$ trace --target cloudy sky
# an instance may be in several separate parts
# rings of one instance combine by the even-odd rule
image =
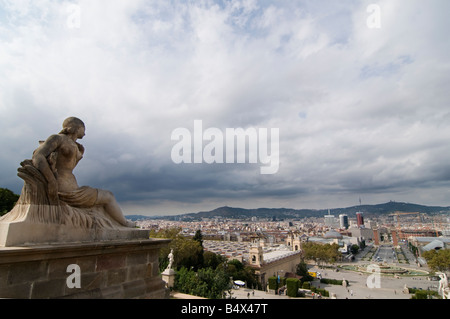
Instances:
[[[295,1],[233,0],[173,1],[116,0],[102,1],[0,0],[0,185],[19,193],[24,182],[16,176],[16,170],[22,160],[30,157],[38,142],[60,131],[62,122],[67,116],[77,116],[86,123],[86,136],[81,142],[86,148],[85,156],[74,171],[79,184],[112,190],[126,214],[161,215],[195,212],[223,206],[245,207],[335,208],[364,204],[376,204],[391,200],[433,205],[450,205],[450,43],[448,39],[450,0],[338,0],[301,0]],[[262,163],[174,163],[171,153],[177,142],[170,137],[178,127],[194,133],[194,120],[201,121],[204,130],[211,127],[225,134],[227,128],[279,129],[278,157],[280,166],[276,174],[261,174]],[[202,147],[211,142],[205,139]]]

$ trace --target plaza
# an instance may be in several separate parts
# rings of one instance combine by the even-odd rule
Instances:
[[[392,256],[387,259],[388,253],[392,248],[389,246],[382,246],[377,256],[383,256],[382,260],[390,262],[382,264],[395,269],[401,269],[405,271],[395,275],[391,274],[375,274],[363,270],[370,269],[371,264],[376,270],[376,265],[381,264],[374,261],[366,261],[362,260],[371,247],[366,247],[366,250],[361,252],[356,257],[355,262],[349,263],[340,263],[328,268],[311,267],[308,271],[321,273],[322,278],[341,280],[347,280],[349,284],[348,286],[326,284],[322,283],[318,280],[314,280],[311,284],[315,287],[325,289],[330,292],[330,297],[333,296],[337,299],[411,299],[412,294],[404,292],[404,287],[426,290],[437,290],[439,282],[431,280],[426,267],[419,267],[415,262],[415,258],[409,251],[405,251],[405,256],[408,260],[408,264],[400,264],[396,258]],[[237,299],[297,299],[301,300],[303,298],[291,298],[284,295],[275,295],[269,294],[264,291],[260,291],[244,288],[240,288],[232,290],[232,296]]]
[[[406,259],[406,263],[400,263],[397,255],[392,252],[392,246],[388,245],[384,246],[380,246],[373,258],[369,261],[364,258],[371,248],[371,246],[367,247],[356,256],[355,261],[351,263],[339,264],[333,269],[321,269],[314,267],[309,270],[321,272],[323,278],[342,280],[344,279],[349,282],[349,286],[345,287],[338,285],[334,285],[324,284],[314,280],[313,285],[328,290],[330,294],[335,294],[337,299],[410,299],[412,295],[408,293],[403,293],[404,287],[426,290],[437,290],[438,285],[438,281],[431,281],[429,276],[427,267],[419,267],[416,262],[413,254],[405,247],[402,248]],[[366,270],[375,269],[381,269],[377,267],[384,267],[399,270],[396,274],[390,273],[384,274],[380,271],[379,275]]]
[[[405,285],[410,288],[415,288],[425,290],[429,289],[433,290],[437,290],[438,281],[432,281],[428,280],[428,276],[402,277],[397,279],[390,276],[381,276],[379,288],[368,288],[367,281],[370,275],[352,271],[340,270],[337,272],[334,270],[321,269],[314,267],[310,271],[317,271],[321,273],[324,278],[341,280],[344,279],[349,282],[349,286],[345,287],[340,285],[323,284],[316,280],[312,283],[313,286],[329,290],[330,296],[335,293],[336,299],[411,299],[412,294],[404,293],[403,289]],[[285,295],[275,295],[262,291],[254,290],[246,288],[232,289],[232,297],[238,299],[296,299],[300,300],[304,298],[292,298]]]
[[[438,281],[430,281],[428,276],[400,276],[396,278],[391,275],[380,275],[379,280],[379,285],[372,285],[372,289],[370,283],[372,278],[370,274],[355,271],[341,270],[337,272],[335,270],[315,268],[311,271],[318,271],[322,273],[323,278],[342,280],[344,279],[349,282],[349,286],[345,287],[340,285],[336,285],[324,284],[317,281],[313,281],[313,285],[330,291],[330,296],[334,293],[337,299],[411,299],[411,294],[402,292],[404,287],[426,290],[437,290]]]

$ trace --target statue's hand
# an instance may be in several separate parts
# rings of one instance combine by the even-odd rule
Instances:
[[[52,181],[48,183],[48,196],[50,203],[50,205],[57,205],[59,204],[58,191],[58,186],[56,181]]]

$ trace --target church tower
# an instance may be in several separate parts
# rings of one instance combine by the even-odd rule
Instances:
[[[263,248],[259,245],[252,245],[249,252],[250,258],[250,264],[256,266],[262,266],[263,262],[264,264],[263,252]]]
[[[289,232],[287,238],[287,244],[289,248],[293,251],[297,251],[301,250],[301,242],[300,233],[297,231],[293,232]]]

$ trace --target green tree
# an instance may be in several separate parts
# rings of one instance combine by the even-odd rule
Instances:
[[[243,281],[247,283],[247,287],[251,287],[260,288],[260,284],[257,280],[254,269],[250,266],[246,266],[238,260],[234,259],[235,260],[230,260],[227,264],[226,268],[226,272],[228,276],[233,278],[233,280],[239,280]]]
[[[172,228],[161,229],[157,231],[153,229],[151,230],[150,231],[150,238],[163,238],[174,239],[178,236],[181,236],[180,233],[182,229],[180,228],[182,227],[170,227]]]
[[[427,260],[427,263],[430,268],[435,271],[439,271],[443,272],[448,271],[450,270],[450,250],[448,249],[441,249],[437,251],[435,250],[431,250],[423,253],[423,257]]]
[[[203,254],[203,259],[204,261],[203,266],[206,268],[210,268],[215,269],[221,265],[226,262],[227,259],[224,257],[220,255],[209,251],[205,251]]]
[[[300,288],[300,282],[298,279],[294,278],[288,278],[286,281],[287,292],[287,296],[292,297],[297,297],[298,291],[299,286]]]
[[[356,255],[358,252],[360,247],[358,246],[359,245],[353,244],[350,249],[351,253],[354,255]]]
[[[236,259],[235,259],[228,261],[228,266],[229,272],[238,272],[243,270],[244,268],[244,264],[240,261]]]
[[[160,250],[159,263],[160,271],[163,271],[169,263],[168,256],[172,248],[173,249],[174,259],[174,268],[179,269],[183,267],[190,269],[192,268],[196,270],[203,265],[203,249],[199,242],[185,237],[180,234],[181,228],[176,227],[157,231],[150,231],[150,238],[167,238],[172,240],[169,245]]]
[[[196,267],[198,268],[202,268],[204,263],[204,255],[203,240],[203,236],[201,232],[201,230],[197,230],[193,238],[194,241],[198,243],[198,244],[201,249],[198,253],[197,256],[193,257],[197,260],[197,264]]]
[[[341,257],[341,253],[339,251],[339,245],[335,243],[331,244],[321,244],[310,242],[303,245],[304,254],[304,258],[313,260],[317,262],[319,266],[324,263],[334,263]]]
[[[193,270],[189,270],[183,267],[176,274],[174,289],[181,292],[202,297],[213,299],[221,299],[225,297],[225,291],[229,289],[230,285],[229,278],[223,269],[217,268],[218,269],[206,268],[200,269],[196,272]]]
[[[203,236],[201,232],[201,230],[197,230],[193,238],[193,240],[198,241],[196,242],[200,242],[199,243],[203,248]]]
[[[16,194],[10,190],[6,188],[0,188],[0,216],[4,215],[12,209],[19,198],[20,196]]]
[[[273,290],[277,290],[278,288],[278,278],[276,277],[269,277],[268,279],[268,283],[269,289]]]
[[[304,260],[300,260],[302,261],[297,265],[296,272],[297,275],[302,277],[301,281],[303,282],[308,281],[313,281],[314,279],[310,274],[309,276],[307,265],[305,261]]]

